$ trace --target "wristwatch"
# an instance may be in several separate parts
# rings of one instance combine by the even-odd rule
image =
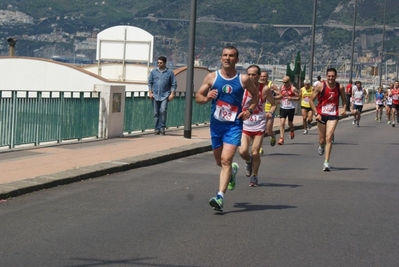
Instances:
[[[249,108],[248,107],[248,111],[251,113],[249,114],[253,114],[253,109]]]

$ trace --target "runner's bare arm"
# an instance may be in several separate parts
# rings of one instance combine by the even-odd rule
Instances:
[[[312,111],[313,109],[314,114],[317,114],[317,110],[315,105],[314,102],[318,96],[321,91],[322,91],[322,87],[323,87],[322,83],[318,84],[315,88],[314,86],[314,89],[312,93],[311,100],[309,104],[310,104]],[[317,117],[320,115],[317,115],[316,118],[317,120]]]
[[[272,89],[267,86],[265,86],[262,91],[262,97],[265,103],[266,99],[271,105],[270,111],[266,114],[267,119],[268,118],[271,118],[275,112],[276,108],[276,102],[272,94]]]
[[[340,85],[340,93],[343,106],[343,112],[340,114],[343,116],[347,115],[346,114],[346,96],[345,89],[343,85]]]
[[[215,73],[209,73],[204,79],[204,80],[198,91],[196,92],[195,99],[196,103],[200,104],[204,104],[207,103],[213,99],[217,98],[217,91],[216,89],[210,90],[215,79]]]
[[[259,95],[258,90],[255,86],[253,82],[249,77],[248,75],[244,74],[242,74],[241,77],[241,81],[246,90],[252,95],[252,98],[250,102],[249,101],[249,105],[248,109],[250,109],[254,110],[256,107],[259,100]],[[238,118],[247,119],[250,117],[251,113],[247,110],[246,111],[242,111],[238,116]]]

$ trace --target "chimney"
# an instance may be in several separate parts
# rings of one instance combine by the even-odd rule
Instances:
[[[15,55],[15,46],[17,42],[18,41],[13,38],[8,38],[7,41],[9,45],[9,56],[14,57]]]

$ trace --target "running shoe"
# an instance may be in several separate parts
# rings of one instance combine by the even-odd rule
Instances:
[[[257,187],[258,185],[258,180],[257,176],[253,175],[252,177],[251,175],[250,182],[249,186],[252,187]]]
[[[295,135],[294,131],[290,131],[290,138],[293,139],[294,139]]]
[[[392,123],[392,127],[395,127],[395,123]]]
[[[270,137],[270,144],[272,147],[275,146],[276,142],[276,137],[274,136],[272,137]]]
[[[379,123],[381,123],[381,119],[379,119]]]
[[[305,135],[308,134],[308,130],[304,130],[303,134]]]
[[[264,155],[264,151],[262,147],[259,149],[259,153],[261,157],[262,156]]]
[[[246,162],[245,169],[245,175],[248,177],[250,177],[252,173],[252,157],[251,155],[250,160],[249,162]]]
[[[323,165],[323,171],[330,171],[330,168],[329,163],[325,162]]]
[[[233,162],[232,165],[232,173],[231,178],[228,185],[228,189],[230,190],[234,190],[235,187],[237,183],[236,175],[237,175],[239,169],[239,165],[235,162]]]
[[[278,145],[283,145],[284,143],[284,139],[282,138],[280,138],[278,142]]]
[[[356,119],[354,119],[352,123],[354,126],[356,123]]]
[[[223,197],[222,197],[219,195],[215,196],[217,197],[212,197],[209,202],[209,205],[216,211],[222,211],[223,209]]]
[[[325,148],[320,146],[319,144],[318,150],[318,154],[321,156],[324,154]]]
[[[333,133],[332,138],[332,143],[334,143],[335,139],[335,135]]]
[[[376,117],[375,119],[377,122],[378,118],[378,117]]]
[[[387,124],[389,124],[387,125],[391,124],[391,121],[388,120]]]
[[[359,122],[357,122],[357,127],[359,127]]]
[[[312,125],[311,127],[311,122],[307,122],[307,128],[310,129],[311,129]]]

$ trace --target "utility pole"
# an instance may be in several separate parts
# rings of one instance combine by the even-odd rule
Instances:
[[[188,55],[187,69],[186,86],[186,110],[185,115],[184,134],[184,138],[191,139],[192,129],[192,105],[193,89],[194,85],[193,83],[195,48],[195,40],[196,22],[196,18],[197,0],[191,0],[190,24],[189,38]]]
[[[379,71],[379,86],[382,86],[382,70],[383,66],[384,52],[385,29],[386,19],[386,14],[387,0],[385,0],[384,11],[383,29],[382,46],[381,55],[381,59]]]
[[[317,4],[317,0],[314,0],[313,14],[312,29],[311,54],[310,62],[309,67],[309,79],[311,83],[312,85],[313,83],[313,71],[314,57],[314,53],[315,35],[316,22]]]
[[[354,57],[354,51],[355,33],[356,25],[357,7],[357,0],[355,0],[354,5],[354,12],[353,25],[352,38],[351,55],[351,60],[350,69],[349,80],[352,80],[353,73]]]

